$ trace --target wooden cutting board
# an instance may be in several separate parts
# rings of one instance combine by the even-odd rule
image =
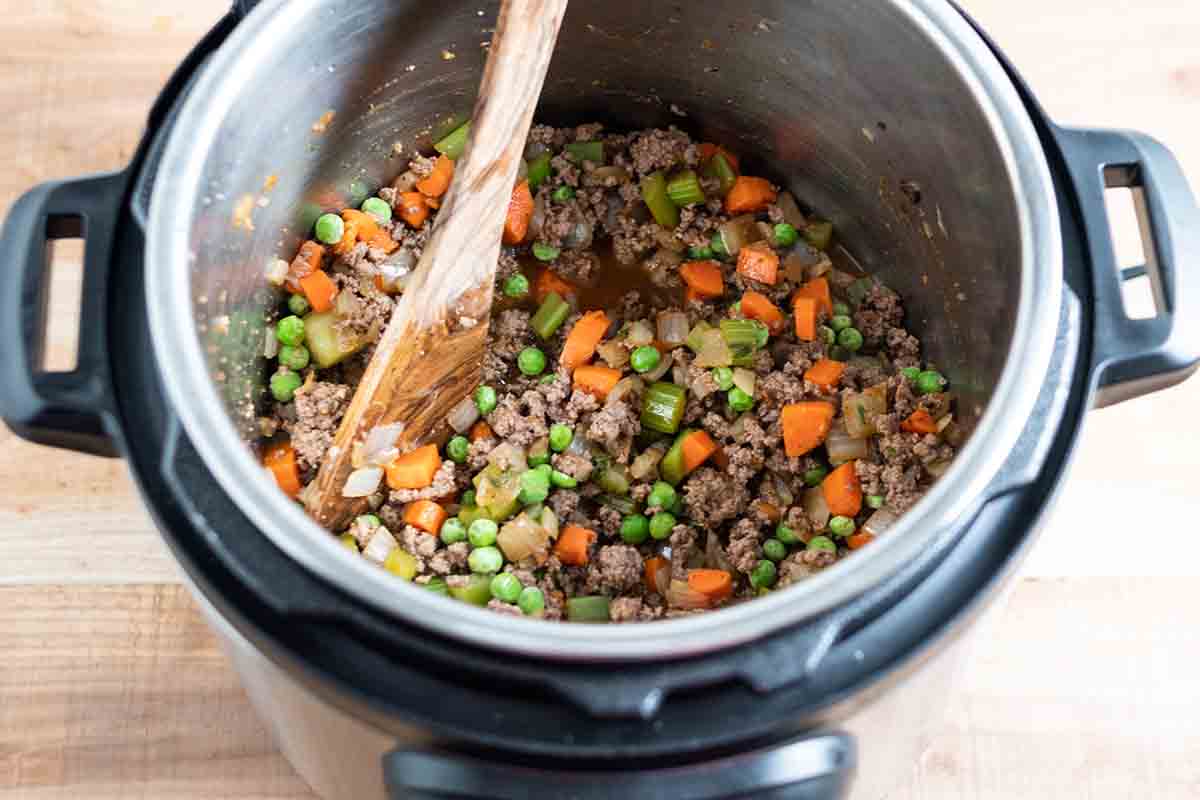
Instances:
[[[1170,521],[1197,518],[1200,437],[1184,409],[1200,408],[1200,381],[1094,415],[1060,507],[1010,599],[980,626],[975,654],[950,699],[950,712],[914,774],[893,793],[894,800],[1046,798],[1192,798],[1200,796],[1200,689],[1193,666],[1200,661],[1200,538]],[[313,797],[276,751],[186,594],[120,462],[64,454],[20,442],[3,429],[0,442],[0,798],[22,800],[169,798],[240,800]],[[6,2],[0,32],[0,208],[37,181],[118,167],[130,158],[149,104],[175,64],[227,7],[221,0],[165,0],[148,7],[117,0]],[[1167,141],[1200,186],[1200,5],[1153,0],[1128,11],[1121,0],[968,0],[965,5],[1008,51],[1058,121],[1142,128]],[[80,253],[67,250],[54,280],[51,317],[71,327]],[[56,328],[51,341],[52,358],[63,359],[70,336]]]

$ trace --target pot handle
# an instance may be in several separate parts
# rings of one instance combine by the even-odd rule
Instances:
[[[1162,144],[1144,134],[1122,131],[1059,129],[1055,132],[1077,193],[1092,262],[1095,326],[1091,372],[1098,385],[1095,407],[1103,407],[1172,386],[1192,375],[1200,362],[1200,213],[1177,160]],[[1122,281],[1142,274],[1141,269],[1121,274],[1116,261],[1105,203],[1106,188],[1134,188],[1138,212],[1146,256],[1145,274],[1150,276],[1158,314],[1149,319],[1130,319],[1125,312],[1121,292]]]
[[[125,171],[41,184],[20,197],[10,211],[0,238],[0,252],[7,254],[8,263],[0,275],[0,416],[17,435],[32,442],[108,457],[120,455],[114,442],[118,425],[107,356],[106,305],[110,258],[119,212],[128,181]],[[42,367],[45,339],[47,288],[47,241],[64,238],[84,238],[85,248],[76,369],[65,372],[45,372]]]
[[[527,798],[570,798],[574,800],[655,800],[668,797],[672,800],[732,800],[749,797],[777,800],[839,800],[847,796],[857,761],[853,740],[843,733],[826,733],[794,739],[773,746],[696,763],[639,769],[635,767],[607,770],[548,769],[544,761],[526,764],[503,763],[467,755],[427,750],[398,750],[384,757],[385,778],[391,797],[401,800],[461,799],[520,800]]]

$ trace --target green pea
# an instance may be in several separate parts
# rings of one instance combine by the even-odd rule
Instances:
[[[720,390],[724,391],[728,391],[733,388],[733,371],[728,367],[717,367],[712,370],[712,375]]]
[[[528,295],[530,290],[530,286],[528,278],[521,273],[517,273],[506,279],[503,285],[503,291],[504,295],[510,298],[522,298]]]
[[[549,431],[549,443],[550,449],[556,452],[564,452],[570,445],[573,440],[573,429],[566,425],[557,423],[552,425]]]
[[[530,586],[522,589],[518,598],[517,604],[520,609],[525,615],[532,616],[539,615],[544,609],[545,604],[543,592],[537,587]]]
[[[834,315],[829,321],[829,325],[835,332],[839,332],[853,326],[853,321],[851,317],[847,315]]]
[[[821,484],[830,471],[824,466],[818,466],[808,470],[803,474],[803,479],[806,485],[810,487],[815,487]]]
[[[279,363],[293,370],[301,370],[308,366],[310,359],[310,354],[307,348],[302,345],[295,346],[285,345],[280,348],[278,355],[278,359]]]
[[[492,546],[485,546],[473,550],[468,557],[468,565],[473,573],[482,574],[489,574],[498,572],[503,565],[504,559],[500,550]]]
[[[276,336],[280,343],[284,345],[296,346],[303,343],[305,334],[305,325],[303,320],[297,316],[292,315],[284,318],[277,323],[276,330]]]
[[[482,518],[472,522],[467,531],[468,539],[473,548],[485,548],[494,544],[498,534],[498,525],[494,520]]]
[[[691,259],[696,260],[711,260],[715,255],[712,247],[708,245],[702,246],[694,246],[689,249],[688,254]]]
[[[676,489],[668,483],[660,480],[655,482],[648,496],[647,501],[648,507],[655,507],[665,509],[670,509],[676,498]]]
[[[786,557],[787,553],[787,547],[781,540],[772,538],[765,541],[763,545],[763,550],[764,554],[769,560],[777,562]]]
[[[621,523],[620,532],[622,538],[627,544],[638,545],[646,541],[650,533],[650,522],[643,514],[633,514],[625,517]]]
[[[828,523],[829,530],[836,536],[844,538],[852,534],[856,527],[853,519],[848,517],[839,515],[831,518]]]
[[[555,470],[551,472],[550,480],[552,485],[557,488],[574,488],[579,484],[577,479],[561,471]]]
[[[730,408],[736,412],[744,412],[750,410],[754,404],[754,398],[740,388],[735,386],[727,395]]]
[[[885,498],[881,495],[869,495],[864,499],[869,508],[876,509],[882,508],[885,503]]]
[[[549,474],[539,467],[525,472],[520,476],[520,492],[518,498],[522,504],[526,506],[544,502],[549,494],[550,484]],[[549,471],[549,465],[542,465]]]
[[[827,345],[835,345],[837,333],[830,327],[822,324],[818,326],[818,333],[821,340]]]
[[[552,198],[555,202],[562,203],[568,202],[575,197],[575,191],[572,187],[564,185],[557,188],[552,194]]]
[[[439,535],[442,542],[447,545],[453,544],[463,541],[467,539],[467,527],[461,520],[455,517],[449,517],[443,523]]]
[[[649,520],[649,532],[652,537],[657,540],[667,539],[671,534],[671,532],[677,523],[675,516],[669,512],[665,511],[659,511]]]
[[[785,545],[793,545],[801,541],[799,535],[792,529],[781,522],[776,529],[776,539]]]
[[[750,582],[753,587],[757,589],[766,588],[773,586],[777,578],[777,567],[771,560],[760,560],[750,573]]]
[[[837,553],[837,546],[830,538],[823,536],[818,536],[811,538],[807,545],[807,549],[817,551],[821,551],[833,553]]]
[[[516,603],[523,589],[520,582],[512,573],[504,572],[496,574],[489,585],[492,596],[496,599],[506,603]]]
[[[446,444],[446,454],[449,459],[456,463],[463,463],[467,460],[470,444],[467,438],[460,435],[456,435]]]
[[[270,379],[270,389],[273,396],[277,401],[285,403],[291,402],[297,389],[302,385],[302,380],[299,374],[288,370],[276,372]]]
[[[319,242],[332,245],[340,242],[344,234],[344,223],[341,217],[332,213],[326,213],[318,217],[314,226],[315,235]]]
[[[832,306],[832,314],[835,316],[851,316],[851,309],[846,303],[840,302],[834,302]]]
[[[287,303],[289,311],[294,315],[301,316],[307,314],[311,307],[306,297],[302,294],[291,294]]]
[[[856,352],[862,348],[864,341],[862,334],[856,328],[850,327],[839,332],[838,337],[838,344],[852,352]]]
[[[905,367],[900,370],[900,373],[909,380],[915,382],[919,376],[920,372],[919,368],[915,367]]]
[[[481,385],[476,390],[474,394],[474,398],[477,408],[482,415],[486,415],[492,412],[496,408],[497,402],[497,395],[495,389],[486,385]]]
[[[476,491],[473,489],[468,489],[463,492],[460,498],[460,505],[467,507],[472,507],[476,505]]]
[[[540,374],[546,369],[546,356],[541,350],[535,347],[527,347],[519,353],[517,361],[519,370],[524,374],[528,376],[535,376]]]
[[[365,200],[360,207],[363,212],[368,214],[381,224],[386,224],[392,221],[392,209],[389,203],[378,197],[372,197]]]
[[[540,472],[549,480],[552,473],[554,471],[552,466],[547,463],[542,463],[544,464],[536,465],[536,469]]]
[[[532,254],[539,260],[545,262],[549,262],[558,258],[561,252],[560,248],[551,246],[542,242],[535,242],[532,247]]]
[[[789,247],[795,244],[798,240],[799,234],[796,228],[790,224],[785,222],[774,225],[774,234],[777,245],[781,247]]]
[[[661,355],[655,347],[649,346],[641,346],[634,350],[630,357],[630,364],[633,370],[638,373],[646,373],[656,368],[659,364],[661,359]]]
[[[939,372],[932,370],[927,370],[918,374],[916,381],[916,389],[922,394],[931,394],[940,392],[946,383],[945,379]]]

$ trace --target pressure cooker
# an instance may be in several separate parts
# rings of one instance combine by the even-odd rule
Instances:
[[[470,114],[499,4],[493,0],[240,0],[181,64],[151,111],[144,140],[124,171],[36,186],[13,206],[4,227],[0,301],[0,412],[15,433],[42,444],[126,459],[166,542],[283,752],[320,795],[329,798],[439,797],[688,799],[881,797],[903,780],[936,716],[962,652],[963,633],[1010,576],[1062,484],[1086,411],[1179,383],[1200,361],[1200,213],[1173,156],[1152,139],[1136,133],[1059,128],[1048,119],[1017,74],[974,23],[947,0],[754,0],[574,2],[567,15],[537,117],[554,125],[598,121],[626,129],[675,125],[740,152],[835,223],[848,255],[905,297],[909,326],[954,386],[971,435],[949,472],[890,532],[861,553],[783,591],[706,615],[635,625],[579,626],[500,616],[411,587],[347,552],[268,482],[253,452],[254,418],[230,398],[260,393],[267,373],[260,346],[220,338],[231,315],[259,316],[279,300],[264,285],[263,266],[292,252],[319,211],[357,202],[390,180],[409,156]],[[86,239],[78,366],[70,372],[43,372],[46,240],[71,236]],[[1103,199],[1110,187],[1134,189],[1146,244],[1144,268],[1118,270]],[[1148,274],[1158,310],[1151,319],[1129,319],[1121,302],[1122,281]]]

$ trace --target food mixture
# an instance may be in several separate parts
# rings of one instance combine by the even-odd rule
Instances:
[[[378,427],[356,445],[345,497],[366,498],[371,510],[337,533],[347,548],[409,582],[502,613],[584,622],[643,621],[700,612],[768,593],[813,575],[882,535],[947,468],[963,436],[944,377],[921,360],[921,343],[905,329],[901,298],[875,278],[838,269],[828,256],[834,226],[801,210],[795,198],[764,178],[744,173],[737,154],[673,128],[614,134],[595,124],[571,128],[533,127],[505,226],[486,358],[477,390],[448,415],[447,440],[398,453],[396,426]],[[416,156],[394,182],[360,205],[323,214],[293,260],[273,262],[267,278],[289,293],[266,345],[278,367],[269,381],[274,407],[260,422],[268,441],[264,462],[284,492],[299,499],[320,465],[398,296],[419,259],[469,133],[465,125],[437,143],[437,157]]]

